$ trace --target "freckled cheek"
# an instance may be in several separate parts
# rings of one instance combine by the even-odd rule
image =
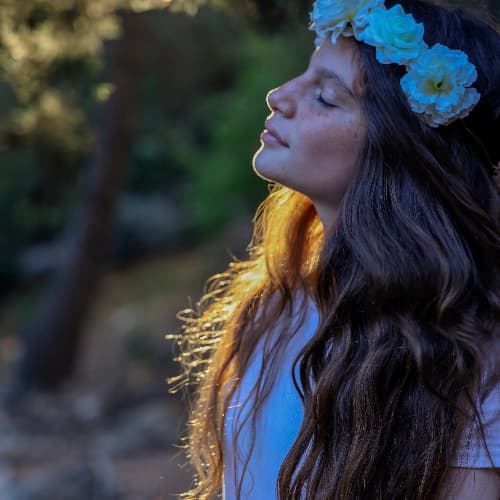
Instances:
[[[325,128],[306,131],[302,137],[302,153],[317,162],[321,163],[325,162],[330,163],[334,159],[343,160],[347,160],[358,151],[359,138],[355,136],[356,130],[350,129],[340,128]]]

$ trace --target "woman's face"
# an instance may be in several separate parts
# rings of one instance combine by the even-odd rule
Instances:
[[[314,204],[325,227],[330,227],[335,222],[341,200],[355,172],[358,156],[365,142],[366,127],[361,105],[361,76],[356,43],[353,39],[341,36],[334,46],[328,38],[312,54],[309,66],[305,72],[270,92],[267,97],[267,103],[272,112],[266,123],[266,129],[261,136],[262,144],[253,159],[254,170],[259,176],[291,188],[308,196]]]

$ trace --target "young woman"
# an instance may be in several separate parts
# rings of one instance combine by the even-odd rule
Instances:
[[[500,496],[500,389],[498,363],[500,325],[500,199],[495,170],[500,161],[500,35],[491,27],[462,13],[418,0],[318,0],[311,15],[317,46],[304,73],[269,93],[267,103],[271,111],[254,164],[255,173],[274,183],[272,191],[258,211],[248,260],[231,264],[226,273],[215,277],[196,311],[186,316],[181,340],[187,377],[199,383],[190,421],[189,450],[198,481],[186,498],[216,498],[222,490],[225,499],[367,499],[416,500],[431,499],[498,500]]]

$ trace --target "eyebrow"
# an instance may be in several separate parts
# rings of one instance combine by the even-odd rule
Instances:
[[[338,74],[331,70],[325,67],[320,67],[315,70],[315,73],[319,78],[331,80],[339,87],[349,94],[354,100],[355,98],[354,93],[345,82]]]

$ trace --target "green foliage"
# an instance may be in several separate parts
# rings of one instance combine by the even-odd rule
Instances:
[[[76,198],[78,177],[82,160],[92,146],[92,132],[88,118],[98,105],[93,95],[94,89],[102,80],[101,43],[105,34],[104,25],[99,23],[86,31],[81,23],[86,19],[85,3],[37,1],[27,3],[7,1],[0,6],[0,66],[3,78],[0,87],[0,209],[0,276],[4,284],[16,276],[18,253],[28,245],[50,238],[63,228]]]
[[[312,40],[279,34],[273,37],[253,32],[246,21],[235,14],[247,12],[246,8],[220,0],[210,2],[213,7],[200,7],[202,2],[176,1],[177,11],[151,10],[170,3],[163,0],[91,0],[50,2],[42,0],[21,4],[8,0],[0,8],[0,63],[5,83],[0,84],[0,102],[2,113],[0,120],[0,231],[2,235],[0,275],[14,274],[18,252],[28,245],[54,237],[67,222],[79,197],[78,181],[88,157],[92,154],[100,121],[100,107],[112,90],[105,79],[108,72],[104,50],[106,41],[120,36],[118,9],[144,10],[148,27],[137,49],[142,65],[137,134],[129,164],[126,189],[144,194],[160,191],[181,201],[188,219],[185,224],[204,233],[225,223],[239,210],[252,211],[266,193],[266,183],[256,177],[251,168],[252,157],[259,146],[259,137],[266,114],[265,96],[268,91],[304,67]],[[181,11],[198,14],[193,18]]]
[[[189,135],[186,130],[175,130],[173,145],[177,160],[189,173],[190,182],[186,196],[195,224],[202,232],[209,231],[228,220],[239,210],[252,211],[267,192],[266,183],[254,174],[251,163],[253,155],[259,147],[259,136],[264,127],[265,118],[270,112],[264,101],[268,91],[305,68],[312,42],[306,38],[294,38],[285,34],[270,37],[251,31],[245,31],[239,44],[235,44],[235,56],[238,62],[235,79],[228,90],[210,96],[199,108],[193,121],[196,125],[194,133],[204,139],[201,145],[196,143],[195,139],[185,140]]]
[[[306,68],[308,58],[313,48],[313,35],[306,30],[280,33],[271,36],[246,27],[225,12],[203,7],[194,20],[177,14],[164,17],[157,12],[151,27],[155,58],[147,64],[148,68],[142,82],[139,133],[134,144],[133,155],[129,164],[127,190],[143,192],[161,191],[180,200],[189,219],[188,225],[202,236],[225,224],[239,212],[252,213],[267,192],[266,182],[258,178],[252,171],[252,157],[260,146],[259,139],[266,117],[270,112],[265,103],[267,92]]]

